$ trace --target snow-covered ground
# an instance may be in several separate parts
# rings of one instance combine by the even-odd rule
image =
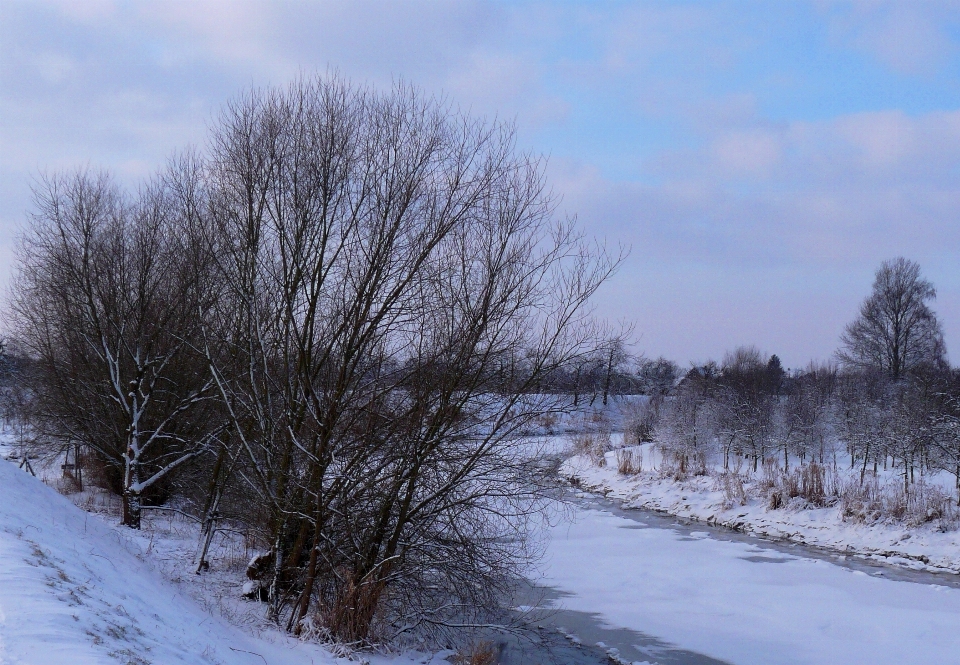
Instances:
[[[0,459],[0,665],[170,665],[183,663],[193,665],[327,665],[357,661],[336,658],[321,646],[292,639],[259,619],[263,607],[239,599],[240,580],[221,575],[195,576],[189,571],[191,556],[176,556],[184,540],[176,538],[174,521],[162,528],[133,533],[96,514],[83,511],[65,497],[10,462]],[[402,656],[363,656],[378,665],[449,664],[440,654],[432,656],[409,654]]]
[[[717,540],[708,534],[643,523],[643,516],[579,506],[549,529],[541,582],[560,590],[564,608],[594,616],[626,639],[631,662],[768,664],[831,663],[960,663],[960,589],[945,585],[897,581],[875,577],[813,556],[795,555],[762,542]],[[115,516],[78,509],[74,502],[5,460],[0,460],[0,665],[147,663],[321,665],[350,662],[315,644],[297,641],[263,620],[263,606],[240,598],[243,563],[250,553],[240,539],[221,539],[212,570],[198,577],[192,573],[196,525],[169,513],[150,512],[142,533],[119,527]],[[576,457],[565,461],[563,472],[608,498],[745,530],[843,550],[860,551],[916,568],[958,569],[960,546],[957,532],[939,533],[927,527],[907,529],[890,524],[869,526],[842,523],[835,508],[769,511],[758,499],[723,511],[723,494],[709,477],[678,483],[654,473],[620,476],[612,452],[604,469]],[[445,654],[361,657],[379,665],[446,664]],[[557,454],[570,444],[565,435],[529,443],[541,453]]]
[[[676,481],[657,472],[658,460],[653,446],[645,445],[643,449],[645,471],[635,475],[618,474],[615,452],[607,453],[605,466],[600,467],[586,457],[576,456],[565,461],[560,472],[586,489],[620,501],[626,507],[641,507],[665,512],[685,518],[734,528],[763,537],[788,540],[877,559],[888,563],[921,569],[960,573],[960,530],[939,531],[936,524],[911,527],[889,521],[864,524],[842,520],[837,506],[818,508],[806,506],[769,509],[764,498],[747,495],[746,505],[730,504],[716,476],[693,476],[681,481]]]
[[[635,648],[647,662],[693,663],[718,662],[695,657],[690,651],[737,665],[853,665],[960,664],[960,590],[942,585],[894,581],[805,556],[796,556],[765,547],[763,542],[732,542],[711,538],[707,532],[686,532],[643,524],[643,516],[633,519],[603,510],[579,508],[572,522],[563,521],[551,530],[542,581],[568,594],[561,600],[564,608],[597,614],[603,623],[657,638],[660,648]],[[677,654],[662,643],[685,651]]]

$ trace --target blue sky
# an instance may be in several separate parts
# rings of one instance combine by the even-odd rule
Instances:
[[[636,321],[640,350],[684,362],[717,358],[738,344],[754,344],[794,366],[832,355],[844,324],[854,316],[881,261],[901,254],[918,261],[939,290],[937,305],[955,363],[960,350],[960,3],[956,2],[464,2],[148,2],[0,0],[0,282],[11,278],[15,238],[30,204],[29,182],[38,172],[88,164],[103,165],[131,184],[161,165],[170,152],[189,144],[202,145],[206,128],[222,104],[248,85],[281,85],[300,73],[336,69],[355,80],[384,86],[400,76],[479,114],[517,120],[521,147],[549,155],[549,173],[565,214],[576,214],[588,233],[632,247],[627,262],[596,300],[601,316]]]

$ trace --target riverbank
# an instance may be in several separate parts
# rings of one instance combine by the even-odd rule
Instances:
[[[560,469],[561,476],[579,488],[616,500],[625,508],[637,507],[669,514],[689,520],[722,526],[763,538],[788,541],[831,550],[842,556],[858,556],[897,566],[932,572],[960,574],[960,530],[941,531],[939,525],[929,524],[910,526],[885,521],[868,524],[844,521],[837,506],[816,507],[799,503],[771,510],[768,503],[752,486],[749,478],[743,484],[743,493],[731,503],[729,487],[724,488],[718,475],[693,476],[680,480],[661,474],[655,469],[628,475],[619,473],[615,452],[608,452],[603,467],[585,455],[573,456],[564,461]]]

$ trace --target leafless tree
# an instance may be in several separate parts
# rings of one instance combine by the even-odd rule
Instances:
[[[773,433],[776,402],[768,363],[764,363],[758,350],[754,347],[740,347],[725,357],[721,370],[720,383],[723,388],[719,405],[720,411],[719,421],[722,433],[732,444],[734,451],[753,459],[753,471],[757,470],[769,447]]]
[[[701,367],[691,369],[674,389],[669,399],[664,403],[663,410],[657,429],[657,437],[673,454],[680,474],[684,474],[693,465],[704,469],[708,458],[714,451],[717,434],[717,413],[716,404],[718,389],[715,374]]]
[[[645,394],[653,396],[662,396],[668,394],[675,386],[681,375],[680,367],[674,362],[661,356],[654,360],[644,359],[638,360],[639,370],[639,385]]]
[[[832,409],[837,377],[836,366],[811,363],[806,370],[795,376],[783,404],[786,439],[803,465],[809,455],[812,460],[819,458],[819,464],[824,465],[827,443],[832,434]],[[785,467],[789,466],[789,456],[785,456]]]
[[[139,529],[142,496],[166,483],[178,468],[202,454],[217,435],[213,387],[202,356],[195,352],[204,303],[197,236],[178,212],[175,200],[159,181],[145,186],[135,198],[125,197],[108,176],[84,171],[42,179],[35,191],[35,211],[19,248],[20,272],[14,287],[15,336],[19,346],[31,357],[30,388],[32,395],[31,426],[40,441],[56,450],[79,444],[91,450],[123,497],[123,524]]]
[[[610,394],[620,393],[623,387],[618,379],[622,376],[624,369],[635,360],[628,348],[634,329],[633,325],[622,321],[617,327],[612,327],[606,335],[600,350],[601,368],[602,405],[607,406]]]
[[[960,506],[960,394],[955,382],[952,388],[944,397],[944,408],[935,416],[933,424],[938,451],[936,458],[939,467],[954,476],[957,495],[957,505]]]
[[[519,443],[522,432],[544,415],[569,409],[569,399],[538,390],[544,378],[598,349],[585,302],[618,262],[584,241],[570,222],[557,221],[538,158],[516,153],[511,126],[477,121],[402,84],[383,94],[331,77],[298,81],[285,90],[253,91],[233,102],[216,125],[204,181],[209,189],[206,217],[223,293],[205,330],[207,363],[232,422],[231,435],[243,462],[238,469],[259,509],[250,513],[272,545],[268,584],[273,617],[295,631],[318,630],[339,640],[355,642],[471,627],[493,606],[527,555],[527,526],[543,495],[535,455]]]
[[[943,367],[945,352],[941,323],[927,302],[936,298],[936,290],[930,282],[922,278],[919,264],[901,257],[883,263],[876,273],[872,294],[862,303],[858,317],[845,329],[841,338],[842,347],[837,356],[844,365],[861,369],[875,369],[885,372],[895,381],[911,371],[926,366]]]

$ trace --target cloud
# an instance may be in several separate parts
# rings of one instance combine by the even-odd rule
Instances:
[[[957,23],[960,6],[955,2],[896,2],[862,1],[851,3],[832,3],[828,6],[831,13],[831,27],[836,39],[870,55],[895,72],[906,75],[929,75],[944,66],[956,51],[956,45],[945,28],[949,22]]]
[[[711,157],[721,171],[728,173],[733,172],[756,178],[763,178],[772,171],[780,161],[783,141],[777,133],[762,129],[729,131],[714,140],[711,146]]]
[[[874,268],[883,260],[903,254],[921,263],[942,292],[938,307],[947,324],[949,346],[960,343],[956,323],[960,318],[960,278],[955,269],[960,243],[960,128],[960,111],[931,112],[914,117],[897,110],[849,114],[817,122],[802,121],[721,131],[698,147],[670,150],[649,161],[644,181],[608,179],[598,168],[572,160],[553,160],[550,179],[564,195],[563,205],[602,236],[632,245],[632,256],[601,296],[602,310],[637,320],[645,350],[682,359],[716,357],[739,343],[754,343],[780,354],[793,366],[831,355],[842,328],[868,290]]]
[[[634,253],[601,297],[601,310],[612,318],[636,317],[650,351],[684,359],[717,355],[736,343],[755,342],[794,363],[830,354],[842,325],[861,297],[879,260],[903,253],[930,267],[945,312],[960,299],[960,275],[956,271],[960,208],[960,100],[955,94],[957,3],[834,3],[652,2],[597,5],[414,0],[410,2],[254,0],[160,3],[62,0],[30,3],[0,2],[0,274],[8,267],[12,230],[29,204],[28,177],[37,170],[88,163],[107,166],[131,182],[160,165],[175,148],[202,142],[210,119],[224,102],[246,86],[281,84],[300,73],[336,69],[354,80],[384,87],[399,76],[478,114],[518,120],[520,147],[551,154],[551,185],[563,196],[562,211],[578,215],[588,232],[633,245]],[[959,310],[948,322],[948,344],[960,345]]]

